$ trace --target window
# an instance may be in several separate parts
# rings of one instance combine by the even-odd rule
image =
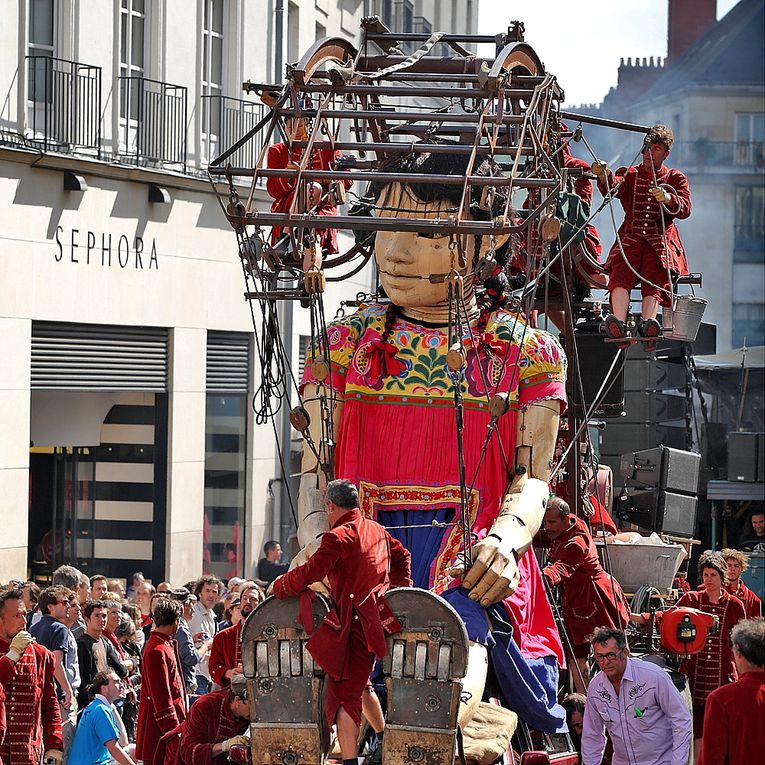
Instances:
[[[145,47],[146,15],[145,0],[121,0],[120,9],[120,76],[124,78],[143,78],[145,74]],[[137,121],[140,113],[141,83],[139,79],[121,80],[120,105],[120,119]]]
[[[31,0],[29,7],[29,43],[28,47],[29,65],[28,99],[39,104],[51,99],[50,67],[45,59],[53,57],[55,48],[55,17],[56,5],[55,0]]]
[[[765,303],[733,303],[732,343],[735,348],[741,347],[745,344],[749,347],[765,345]]]
[[[203,129],[206,139],[208,159],[212,157],[216,152],[216,146],[221,132],[223,77],[223,56],[224,0],[204,0],[203,28],[202,85],[202,107]]]
[[[737,113],[735,119],[735,165],[753,165],[762,166],[765,162],[765,156],[763,152],[763,146],[765,142],[765,112],[757,113]]]
[[[734,263],[749,262],[763,262],[765,249],[765,187],[759,186],[736,186],[735,191],[734,253],[733,258]]]
[[[317,41],[323,39],[327,36],[326,27],[318,22],[315,22],[315,38]]]

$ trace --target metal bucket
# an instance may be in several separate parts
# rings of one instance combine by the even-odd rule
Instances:
[[[685,557],[684,548],[680,545],[632,544],[608,544],[608,559],[610,563],[612,575],[617,579],[625,592],[634,594],[640,586],[647,584],[654,587],[664,594],[671,588],[676,573]],[[596,546],[601,561],[605,567],[604,543],[597,541]]]
[[[691,295],[674,296],[672,308],[665,308],[663,312],[663,325],[672,330],[664,333],[665,338],[679,341],[690,342],[695,341],[708,301],[702,298]]]

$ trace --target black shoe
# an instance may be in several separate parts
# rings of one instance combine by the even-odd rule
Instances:
[[[628,335],[627,327],[625,323],[613,314],[609,314],[604,320],[603,325],[606,336],[613,339],[626,339]]]
[[[370,756],[366,759],[366,765],[382,765],[382,745],[380,744]]]

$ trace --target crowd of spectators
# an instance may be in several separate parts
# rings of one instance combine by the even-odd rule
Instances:
[[[207,761],[241,742],[248,716],[247,693],[237,677],[242,672],[240,638],[243,619],[264,599],[266,582],[232,579],[226,584],[211,574],[179,586],[163,581],[156,587],[138,572],[125,584],[98,574],[88,577],[71,565],[63,565],[54,571],[50,585],[42,589],[32,582],[11,582],[0,586],[0,765],[38,765],[42,762],[134,765],[193,762],[183,753],[206,752]],[[223,739],[206,741],[211,708],[218,710],[216,734]],[[195,715],[188,715],[200,698],[210,696]]]

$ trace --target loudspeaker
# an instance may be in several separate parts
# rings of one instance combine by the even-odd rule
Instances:
[[[701,460],[701,454],[660,446],[653,449],[624,454],[621,461],[620,472],[625,479],[634,481],[642,486],[673,492],[688,494],[696,494],[698,490],[698,483]]]
[[[628,357],[625,366],[625,391],[658,391],[679,389],[683,390],[686,385],[686,374],[685,367],[681,364],[653,360],[641,351],[644,356],[636,358]]]
[[[691,345],[693,355],[710,355],[716,353],[716,341],[717,325],[705,322],[701,322],[695,341]],[[657,358],[671,359],[681,362],[683,357],[683,348],[689,344],[679,341],[660,338],[658,342],[656,353]]]
[[[685,423],[632,423],[612,422],[607,424],[601,439],[601,454],[618,455],[648,449],[660,444],[681,450],[685,448]]]
[[[758,481],[758,470],[759,452],[762,448],[765,438],[765,434],[732,432],[728,434],[728,481],[753,482]],[[764,472],[761,467],[760,474]]]
[[[765,434],[759,434],[758,443],[757,477],[757,482],[761,482],[765,483]]]
[[[681,419],[685,416],[686,399],[684,395],[674,395],[657,392],[650,393],[634,391],[627,391],[625,395],[625,401],[624,405],[625,415],[623,421],[629,423],[662,422]]]
[[[581,414],[587,412],[595,400],[598,393],[604,385],[608,389],[601,402],[590,415],[600,417],[620,417],[624,409],[624,368],[618,356],[620,352],[615,344],[605,344],[603,334],[576,331],[576,345],[578,357],[580,361],[581,392],[575,369],[571,377],[572,381],[571,404]]]
[[[697,503],[697,496],[678,494],[658,489],[630,492],[626,500],[621,503],[624,507],[617,510],[618,516],[648,531],[684,537],[693,537],[695,532]]]

